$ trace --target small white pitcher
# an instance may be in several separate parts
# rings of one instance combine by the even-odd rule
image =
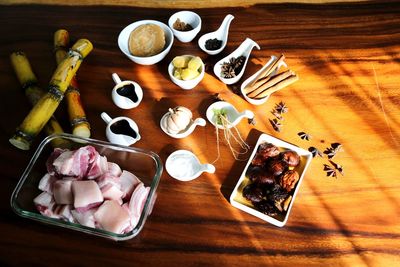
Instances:
[[[113,119],[106,113],[102,111],[101,117],[107,125],[106,130],[106,135],[108,140],[112,143],[118,144],[126,146],[130,146],[140,140],[141,138],[137,124],[131,119],[127,117],[123,116],[117,117]]]
[[[117,73],[113,73],[112,78],[115,83],[115,85],[112,91],[112,97],[114,104],[123,109],[129,109],[134,108],[138,106],[142,100],[143,96],[143,91],[139,84],[133,81],[126,80],[122,82],[120,78]],[[133,84],[133,92],[131,92],[132,86],[128,88],[123,86],[128,86]],[[128,95],[136,95],[136,98],[132,99]]]

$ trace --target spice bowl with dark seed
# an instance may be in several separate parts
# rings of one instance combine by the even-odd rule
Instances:
[[[286,223],[289,217],[296,196],[298,192],[306,171],[312,159],[312,154],[308,151],[266,134],[261,134],[255,147],[230,197],[230,202],[233,206],[268,222],[276,226],[283,227]]]
[[[201,36],[198,41],[198,44],[201,50],[210,55],[216,55],[220,53],[226,46],[228,39],[230,24],[233,19],[234,19],[234,15],[229,14],[227,15],[226,15],[219,28],[215,31],[207,33]]]

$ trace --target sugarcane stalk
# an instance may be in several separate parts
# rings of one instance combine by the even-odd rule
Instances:
[[[33,140],[41,130],[56,110],[66,91],[72,79],[79,68],[84,58],[89,54],[93,47],[90,41],[85,39],[79,39],[73,46],[69,52],[67,57],[59,64],[52,77],[48,87],[48,91],[35,105],[18,128],[14,136],[9,139],[10,143],[20,149],[28,150]]]
[[[90,137],[90,125],[87,119],[82,103],[79,90],[77,81],[75,76],[71,79],[71,83],[65,93],[65,96],[67,104],[70,123],[72,128],[72,134],[83,137]],[[62,29],[55,31],[54,38],[54,48],[56,60],[57,64],[60,64],[67,55],[67,48],[70,40],[68,31]]]
[[[38,82],[36,77],[32,70],[31,66],[27,57],[24,52],[13,52],[10,56],[11,63],[17,77],[25,94],[33,107],[37,103],[40,98],[45,94],[44,90],[38,86]],[[59,134],[64,132],[61,126],[58,122],[54,116],[52,116],[44,127],[44,130],[47,135],[55,134]],[[52,139],[52,145],[55,147],[62,147],[65,145],[63,139],[57,139]]]

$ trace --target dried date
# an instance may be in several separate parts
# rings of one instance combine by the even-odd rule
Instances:
[[[281,153],[282,160],[287,163],[290,167],[295,167],[299,164],[300,160],[300,158],[298,154],[295,151],[289,150]]]
[[[273,175],[272,175],[268,172],[266,172],[263,168],[259,166],[254,166],[256,167],[251,167],[248,173],[248,176],[250,180],[254,183],[263,184],[273,184],[275,181]]]
[[[279,210],[273,204],[266,200],[262,200],[262,201],[255,203],[252,204],[257,208],[258,212],[259,211],[269,216],[276,216],[279,212]]]
[[[263,190],[255,184],[249,184],[243,188],[243,197],[250,201],[255,203],[263,200],[264,196]]]
[[[275,158],[269,161],[268,161],[265,167],[273,176],[278,176],[282,174],[287,168],[287,163],[279,159],[275,159]]]
[[[281,176],[280,181],[280,185],[288,192],[290,192],[295,186],[299,179],[299,175],[297,171],[293,170],[288,170]]]

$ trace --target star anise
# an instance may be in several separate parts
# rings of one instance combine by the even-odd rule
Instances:
[[[242,69],[243,67],[244,62],[246,58],[243,56],[239,56],[236,60],[233,66],[234,66],[235,74],[238,75]]]
[[[239,58],[232,57],[227,61],[229,62],[223,62],[221,68],[221,76],[224,78],[232,78],[239,74],[243,67],[244,62],[246,58],[243,56],[237,57]]]
[[[256,125],[256,120],[254,116],[253,118],[249,119],[251,118],[248,119],[248,124],[255,125]]]
[[[306,140],[309,141],[311,137],[312,136],[304,132],[299,132],[298,135],[302,140]]]
[[[318,154],[318,156],[323,157],[323,153],[322,155],[321,151],[314,147],[310,147],[309,146],[308,151],[312,153],[313,157],[316,157]]]
[[[272,126],[275,131],[280,132],[282,127],[282,125],[279,120],[275,118],[276,119],[271,119],[273,120],[269,119],[269,120]]]
[[[330,160],[329,161],[336,170],[343,176],[344,176],[344,171],[342,166]]]
[[[329,159],[332,159],[337,153],[338,152],[341,150],[342,145],[339,143],[333,143],[332,142],[331,147],[325,148],[327,149],[323,152],[327,155]]]
[[[275,105],[275,110],[282,114],[285,113],[287,113],[288,112],[288,108],[284,102],[282,100],[281,102]]]
[[[284,119],[282,115],[276,110],[274,109],[270,112],[279,120],[283,120]]]
[[[230,63],[223,63],[221,69],[221,76],[224,78],[232,78],[236,76],[235,72],[233,68]]]
[[[324,171],[325,171],[327,176],[329,177],[332,176],[330,177],[335,177],[335,178],[337,177],[336,170],[330,166],[326,164],[324,164]]]

